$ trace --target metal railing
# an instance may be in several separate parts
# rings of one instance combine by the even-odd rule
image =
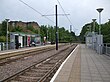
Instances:
[[[2,51],[6,50],[6,43],[2,42],[0,42],[0,51]]]
[[[110,56],[110,43],[104,43],[103,48],[103,53],[109,56]]]

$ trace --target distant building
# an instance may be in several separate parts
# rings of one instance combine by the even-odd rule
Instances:
[[[32,26],[36,31],[37,29],[40,34],[40,27],[37,22],[32,21],[34,22],[28,22],[16,21],[10,21],[9,23],[9,27],[13,27],[12,28],[20,26],[19,27],[25,28],[29,26]]]
[[[27,22],[28,27],[29,26],[34,26],[32,27],[36,29],[37,28],[39,28],[39,26],[37,22]]]

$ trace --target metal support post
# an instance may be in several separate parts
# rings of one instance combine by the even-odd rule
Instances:
[[[56,8],[56,50],[58,50],[58,27],[57,24],[58,26],[57,22],[58,24],[57,17],[57,5],[55,6]]]
[[[9,19],[6,19],[7,25],[7,29],[6,40],[6,48],[8,51],[8,32],[9,34],[8,29],[8,23]]]
[[[107,42],[106,44],[106,55],[107,53]]]
[[[101,32],[101,13],[103,10],[103,8],[97,8],[99,9],[95,9],[99,12],[99,41],[101,41],[102,41]],[[99,54],[102,54],[102,43],[100,42],[99,45]]]

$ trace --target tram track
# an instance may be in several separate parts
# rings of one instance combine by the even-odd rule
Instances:
[[[27,52],[27,51],[22,52],[24,51],[15,53],[9,54],[9,56],[8,57],[4,57],[2,58],[1,56],[0,62],[0,66],[7,64],[8,64],[17,60],[21,59],[28,58],[28,56],[30,56],[34,55],[48,51],[50,51],[54,49],[55,49],[54,45],[53,47],[48,48],[50,47],[42,49],[38,49],[30,51]],[[17,55],[12,55],[15,54]],[[19,53],[19,54],[18,55],[18,53]],[[5,54],[4,53],[4,55],[5,55]]]
[[[16,52],[11,52],[13,53],[9,52],[11,53],[5,53],[7,54],[0,55],[0,66],[2,66],[6,64],[8,64],[12,62],[16,61],[20,59],[25,59],[29,57],[30,56],[36,55],[40,53],[42,53],[56,49],[55,48],[55,46],[48,46],[50,47],[46,47],[34,49],[27,50]],[[59,45],[59,47],[65,46],[63,45]]]
[[[6,82],[49,82],[49,81],[52,77],[58,68],[61,64],[71,52],[75,47],[77,45],[71,45],[73,46],[69,46],[64,49],[63,49],[51,56],[38,62],[34,64],[29,67],[28,67],[25,69],[24,69],[21,71],[15,74],[10,77],[7,78],[1,81]]]
[[[17,51],[16,49],[14,53],[13,51],[11,52],[3,53],[2,55],[0,52],[0,60],[8,58],[22,55],[31,53],[35,52],[39,51],[37,52],[41,51],[42,52],[44,50],[49,49],[54,47],[56,46],[49,46],[47,47],[35,48],[30,49],[32,48],[28,49],[20,50]]]

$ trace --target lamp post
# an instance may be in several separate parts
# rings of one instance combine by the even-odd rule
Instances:
[[[96,19],[92,19],[93,23],[93,32],[95,32],[95,23]]]
[[[95,42],[96,37],[95,32],[95,23],[96,19],[92,19],[93,23],[93,29],[92,42],[92,48],[95,49],[95,44],[96,40]]]
[[[104,8],[97,8],[99,9],[95,9],[99,12],[99,34],[101,34],[101,13],[103,9]]]
[[[6,19],[7,25],[7,29],[6,40],[6,48],[8,51],[8,32],[9,34],[8,27],[8,23],[9,19]]]
[[[99,12],[99,34],[97,38],[98,38],[98,47],[97,45],[98,49],[97,50],[99,54],[102,54],[102,49],[103,41],[102,37],[103,39],[103,35],[101,35],[101,13],[103,10],[103,8],[97,8],[99,9],[95,9]]]

